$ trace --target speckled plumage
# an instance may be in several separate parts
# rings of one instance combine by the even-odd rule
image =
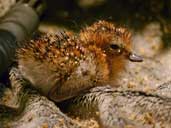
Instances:
[[[43,35],[29,42],[28,45],[18,50],[17,54],[18,58],[19,68],[23,76],[45,95],[49,96],[53,100],[57,102],[70,98],[77,95],[81,92],[85,91],[94,86],[99,86],[103,85],[107,83],[116,77],[118,72],[123,69],[124,65],[125,56],[131,51],[130,40],[130,33],[126,29],[122,28],[116,28],[112,23],[104,21],[99,21],[88,27],[82,29],[78,35],[75,35],[69,32],[65,32],[54,34],[49,34]]]

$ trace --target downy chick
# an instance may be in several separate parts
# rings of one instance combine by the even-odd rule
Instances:
[[[69,32],[65,32],[56,34],[48,34],[40,36],[35,39],[30,41],[27,45],[20,49],[19,49],[17,53],[19,68],[24,78],[29,81],[32,85],[45,95],[54,101],[59,102],[70,98],[78,95],[95,86],[101,86],[105,85],[116,77],[118,73],[124,68],[125,63],[127,59],[136,62],[141,62],[142,58],[132,53],[131,44],[131,34],[124,28],[119,28],[115,27],[112,23],[105,21],[98,21],[92,25],[81,30],[79,34],[75,35]]]

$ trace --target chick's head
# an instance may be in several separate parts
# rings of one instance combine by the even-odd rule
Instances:
[[[101,48],[106,55],[111,58],[114,58],[119,56],[123,56],[130,60],[130,61],[137,62],[141,62],[142,60],[142,58],[132,52],[131,39],[131,34],[127,29],[120,27],[115,27],[111,22],[103,21],[99,21],[97,22],[96,22],[92,25],[82,30],[80,34],[81,40],[85,40],[83,41],[87,43],[87,45],[95,45],[99,48]]]
[[[97,22],[96,22],[92,25],[84,29],[80,32],[80,37],[83,42],[88,46],[94,46],[101,50],[105,55],[109,67],[110,73],[113,76],[119,72],[121,70],[122,70],[125,65],[125,61],[128,60],[132,61],[133,62],[141,62],[142,60],[142,58],[134,53],[133,54],[131,43],[131,34],[127,29],[120,27],[115,27],[115,25],[113,23],[105,21],[99,21]]]

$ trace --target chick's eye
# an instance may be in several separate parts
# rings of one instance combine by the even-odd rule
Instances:
[[[120,48],[118,45],[114,44],[110,44],[110,46],[111,48],[116,50]]]
[[[118,45],[114,44],[110,44],[110,51],[114,54],[121,54],[123,52],[123,48]]]

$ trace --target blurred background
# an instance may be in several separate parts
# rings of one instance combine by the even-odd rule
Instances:
[[[85,26],[91,24],[91,23],[100,19],[111,21],[118,25],[125,26],[129,28],[134,29],[134,31],[140,31],[145,28],[144,27],[150,23],[158,23],[162,32],[163,33],[162,38],[164,45],[164,47],[170,46],[171,34],[171,0],[115,0],[57,0],[47,0],[47,10],[44,15],[41,29],[45,31],[47,30],[50,31],[50,29],[46,29],[48,25],[55,26],[50,28],[53,30],[58,26],[58,28],[65,28],[70,29],[76,31]]]
[[[41,26],[40,24],[39,30],[45,32],[54,32],[61,29],[65,29],[74,31],[78,31],[81,28],[94,22],[101,19],[111,21],[118,25],[125,26],[136,32],[142,31],[148,25],[152,23],[152,26],[156,26],[156,23],[162,34],[162,39],[164,48],[168,48],[171,44],[171,0],[114,0],[46,0],[47,9],[42,17]],[[0,0],[0,16],[3,16],[18,0]]]

